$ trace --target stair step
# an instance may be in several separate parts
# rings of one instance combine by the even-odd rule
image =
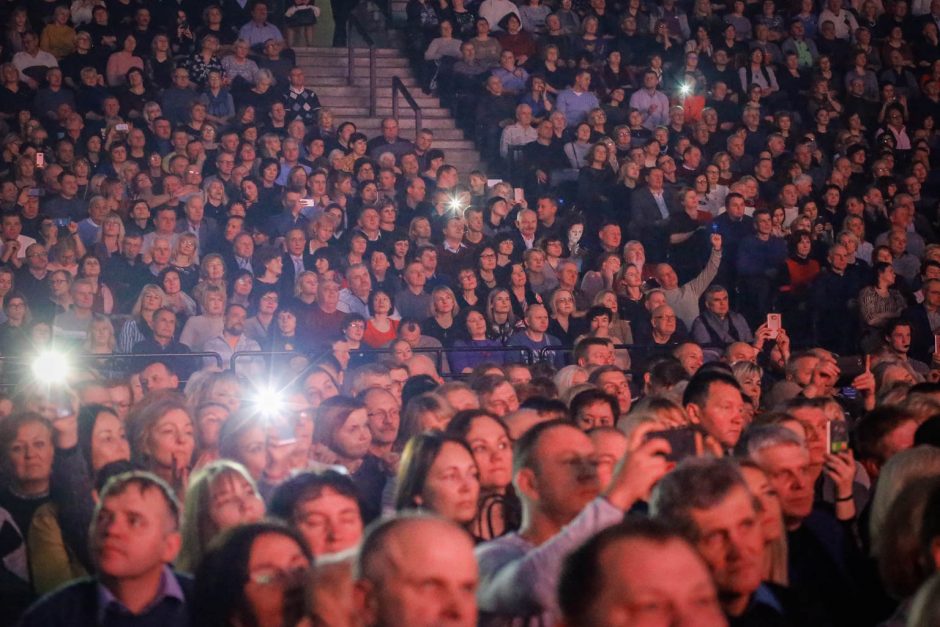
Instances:
[[[367,119],[370,115],[366,101],[350,105],[348,100],[327,98],[321,97],[321,104],[331,110],[335,116],[357,117]],[[449,110],[439,107],[422,107],[422,114],[424,122],[431,122],[452,121]],[[381,118],[392,116],[392,108],[388,102],[384,106],[380,101],[376,109],[376,114],[371,123],[366,123],[367,127],[381,128]],[[410,120],[413,126],[414,115],[410,107],[400,100],[399,116],[401,125],[407,126]]]
[[[294,49],[297,60],[317,56],[324,57],[339,57],[346,58],[348,54],[346,47],[298,47]],[[397,48],[376,48],[376,57],[386,57],[403,58],[401,50]],[[362,58],[368,58],[369,54],[369,47],[353,47],[354,56]]]
[[[341,68],[345,71],[348,66],[348,60],[345,55],[341,57],[323,56],[297,57],[297,65],[305,69],[315,70],[321,68],[329,68],[334,69]],[[380,69],[393,69],[410,70],[410,64],[407,59],[388,57],[376,57],[376,67]],[[370,59],[366,56],[356,56],[353,60],[353,67],[357,69],[362,68],[369,68],[370,64]]]
[[[331,86],[347,86],[347,79],[345,71],[342,71],[340,76],[334,75],[319,75],[305,70],[306,82],[319,94],[322,87]],[[409,91],[420,90],[417,80],[412,77],[400,77],[405,86],[409,88]],[[386,87],[390,89],[392,84],[391,77],[385,77],[379,76],[377,80],[377,87],[381,88]],[[366,70],[363,74],[356,74],[353,79],[357,86],[363,82],[368,83],[368,74]]]

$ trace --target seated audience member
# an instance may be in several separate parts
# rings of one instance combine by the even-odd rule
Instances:
[[[658,521],[643,519],[633,519],[611,526],[596,534],[571,553],[565,560],[560,576],[557,601],[564,624],[576,627],[617,624],[639,624],[650,618],[659,624],[717,626],[725,624],[716,587],[706,562],[683,535]],[[654,606],[648,604],[650,599],[657,599]]]
[[[601,496],[597,474],[591,462],[595,448],[588,437],[567,421],[551,421],[534,426],[517,441],[514,452],[514,480],[522,505],[522,524],[519,531],[482,544],[477,549],[481,581],[478,597],[483,618],[498,617],[503,620],[541,617],[542,622],[551,623],[559,611],[554,595],[564,558],[581,543],[595,533],[621,521],[624,515],[666,471],[665,458],[656,454],[667,451],[668,444],[657,438],[637,446],[635,440],[625,462]],[[570,463],[571,458],[579,460],[577,465]]]
[[[179,505],[170,487],[155,476],[141,471],[116,476],[103,489],[91,529],[91,552],[98,569],[96,577],[77,581],[44,598],[25,613],[22,625],[75,625],[77,620],[90,623],[97,617],[106,624],[130,620],[130,624],[161,624],[190,625],[193,597],[193,582],[188,577],[175,573],[171,568],[181,547]]]
[[[363,526],[357,489],[350,477],[333,470],[327,470],[319,473],[303,472],[279,485],[272,495],[268,512],[270,516],[280,519],[299,532],[305,539],[314,557],[319,560],[322,556],[344,552],[356,546],[362,538]]]
[[[428,625],[449,624],[470,627],[476,624],[478,615],[476,594],[479,576],[470,536],[456,524],[437,517],[410,513],[382,520],[368,530],[362,542],[356,562],[354,588],[355,610],[361,624],[371,627],[383,625]],[[415,595],[415,584],[435,587],[442,592],[432,595]]]
[[[730,621],[745,624],[803,624],[807,618],[794,613],[796,601],[785,588],[764,582],[764,532],[760,525],[756,500],[736,463],[729,459],[692,458],[684,461],[657,484],[651,497],[651,511],[654,517],[682,531],[695,546],[713,574],[722,609]]]
[[[192,606],[194,619],[205,625],[224,625],[256,623],[275,617],[283,624],[296,624],[303,614],[303,576],[311,566],[313,557],[300,533],[280,523],[270,522],[257,522],[236,526],[226,531],[208,550],[196,572]]]

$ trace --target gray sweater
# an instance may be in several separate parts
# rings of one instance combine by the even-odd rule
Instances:
[[[624,513],[605,499],[598,497],[592,501],[566,526],[556,535],[546,542],[536,547],[515,532],[479,545],[476,550],[480,573],[480,584],[477,595],[480,613],[479,626],[515,625],[550,626],[556,624],[559,614],[555,597],[562,564],[565,557],[597,532],[623,521]]]
[[[665,290],[666,301],[674,310],[677,317],[685,323],[686,328],[690,328],[695,319],[699,316],[699,299],[714,279],[718,271],[721,260],[721,251],[713,250],[705,267],[699,275],[687,283],[671,290]]]

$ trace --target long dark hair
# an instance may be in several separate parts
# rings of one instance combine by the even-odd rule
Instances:
[[[313,556],[302,535],[280,522],[267,521],[236,526],[225,531],[212,541],[196,571],[193,599],[194,616],[199,616],[199,624],[205,627],[228,627],[233,624],[256,625],[250,605],[244,594],[244,587],[249,578],[248,566],[250,561],[252,547],[258,538],[267,534],[277,534],[295,541],[311,564]],[[295,595],[288,592],[284,598],[284,624],[297,624],[303,613],[303,595],[301,586]]]
[[[395,510],[403,510],[413,508],[417,506],[415,499],[423,492],[428,476],[431,467],[446,443],[452,443],[464,449],[472,457],[472,452],[464,441],[457,436],[449,435],[439,432],[428,432],[416,435],[409,440],[405,447],[401,457],[398,475],[398,483],[395,496]]]

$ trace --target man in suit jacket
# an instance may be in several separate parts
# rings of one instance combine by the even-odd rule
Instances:
[[[200,256],[206,254],[209,241],[213,234],[217,232],[218,226],[214,219],[205,217],[204,201],[201,195],[193,195],[186,201],[184,209],[184,219],[176,222],[176,233],[193,233],[197,239],[197,249]]]
[[[281,281],[292,289],[298,275],[302,272],[314,269],[312,254],[308,253],[307,240],[303,228],[297,227],[291,229],[285,234],[284,245],[286,252],[282,255],[283,269]]]
[[[910,349],[910,357],[928,364],[930,363],[935,343],[934,339],[935,331],[940,331],[940,279],[929,279],[924,282],[922,289],[924,296],[924,302],[907,308],[902,314],[902,318],[910,323],[912,333]]]
[[[662,170],[656,166],[646,171],[646,186],[634,191],[631,204],[632,212],[629,227],[632,238],[642,241],[650,256],[649,262],[660,262],[665,261],[664,255],[666,250],[666,224],[670,216],[677,211],[676,203],[672,195],[664,187],[665,182]]]

